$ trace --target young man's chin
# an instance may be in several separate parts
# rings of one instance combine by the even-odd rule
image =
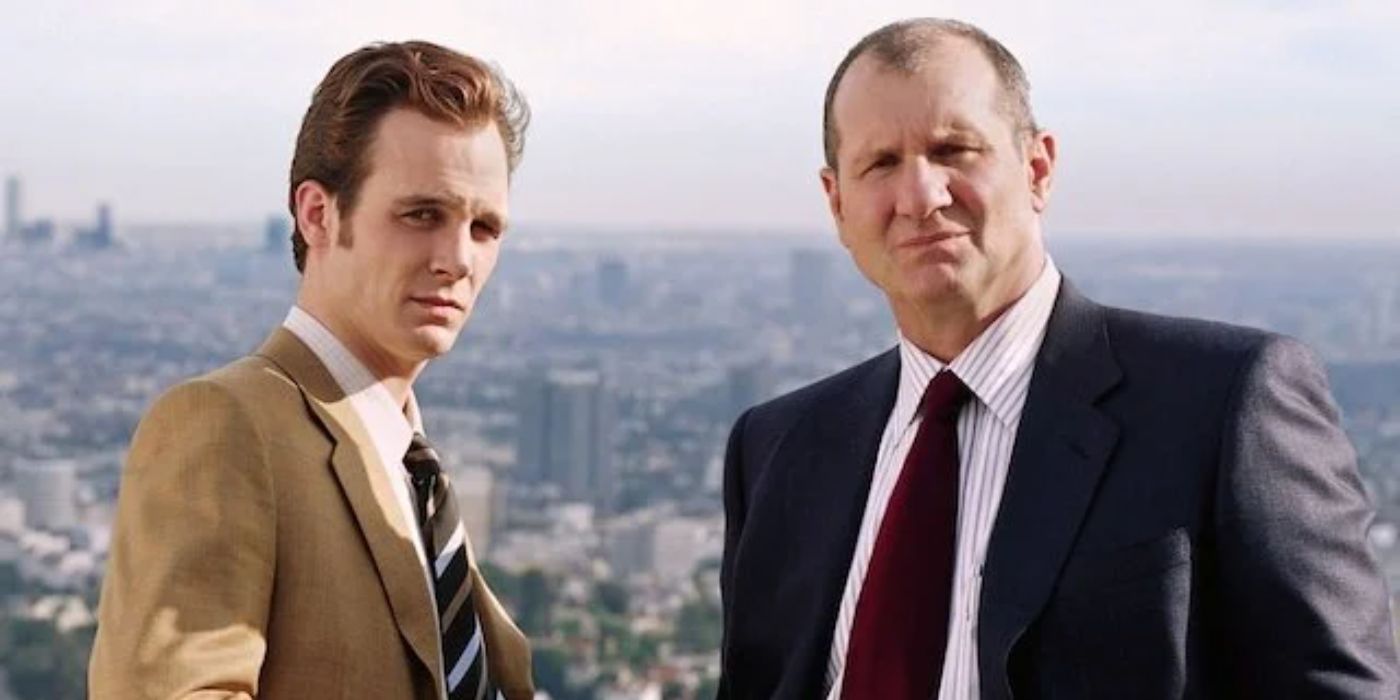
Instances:
[[[413,348],[425,360],[430,360],[447,353],[451,350],[460,332],[460,328],[453,328],[436,325],[425,325],[414,329],[412,341]]]

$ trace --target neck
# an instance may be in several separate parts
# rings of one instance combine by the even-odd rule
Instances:
[[[380,381],[385,387],[401,410],[406,410],[408,398],[412,388],[412,383],[418,373],[416,370],[412,377],[402,377],[394,376],[380,377]],[[421,371],[421,365],[418,370]]]
[[[426,366],[427,361],[405,362],[377,346],[346,319],[328,309],[303,287],[296,300],[297,306],[317,320],[386,388],[397,405],[405,408],[414,381]]]

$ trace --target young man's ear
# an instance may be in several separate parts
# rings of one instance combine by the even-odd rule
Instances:
[[[335,207],[335,199],[322,184],[314,180],[306,180],[297,186],[294,196],[297,228],[306,242],[308,249],[328,248],[335,240],[339,223]]]

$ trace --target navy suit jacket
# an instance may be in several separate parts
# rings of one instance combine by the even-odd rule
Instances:
[[[1372,515],[1320,364],[1298,342],[1258,331],[1108,308],[1087,300],[1065,282],[1036,362],[983,572],[976,639],[981,698],[1136,698],[1400,698],[1400,683],[1386,584],[1364,540]],[[748,411],[737,420],[727,448],[725,482],[726,536],[721,582],[725,609],[720,698],[821,698],[834,628],[883,430],[896,395],[901,360],[895,349],[853,368]]]

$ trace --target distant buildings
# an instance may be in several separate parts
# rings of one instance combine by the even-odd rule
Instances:
[[[613,308],[624,308],[630,303],[630,291],[628,268],[624,261],[615,257],[605,257],[599,263],[597,269],[597,285],[599,300],[606,305]]]
[[[678,588],[692,577],[701,563],[718,561],[722,552],[724,520],[718,514],[705,517],[679,516],[663,505],[631,512],[610,521],[604,525],[603,547],[605,556],[614,574],[624,580],[637,577],[649,578],[666,587]]]
[[[27,529],[55,532],[69,530],[79,525],[76,507],[77,476],[75,463],[70,460],[21,460],[16,461],[14,468],[15,489],[24,507],[24,523]]]
[[[461,516],[473,546],[475,554],[479,557],[485,556],[490,549],[496,500],[496,493],[494,476],[490,470],[480,467],[470,467],[455,470],[451,476],[452,489],[457,499]]]
[[[518,391],[517,473],[525,482],[553,484],[564,499],[606,504],[613,489],[612,451],[611,442],[614,410],[610,393],[599,371],[557,370],[529,376],[521,382]]]
[[[286,255],[291,249],[290,239],[292,231],[291,223],[285,215],[275,214],[268,217],[264,227],[263,251],[269,254]]]
[[[52,244],[56,239],[56,228],[52,219],[41,219],[21,224],[18,242],[29,247],[43,247]]]
[[[5,194],[4,241],[32,248],[50,247],[57,239],[57,227],[52,219],[46,218],[26,221],[24,215],[22,182],[18,176],[11,176],[6,179]],[[88,228],[80,227],[73,231],[72,245],[75,250],[96,251],[113,249],[118,247],[110,204],[103,202],[98,204],[95,224]]]
[[[20,237],[23,224],[21,204],[21,182],[17,176],[11,176],[6,179],[5,198],[5,229],[4,233],[7,240],[16,240]]]
[[[771,397],[772,393],[772,382],[771,371],[765,362],[749,362],[731,365],[726,372],[726,414],[721,417],[724,422],[731,423],[745,410]]]
[[[1395,311],[1397,304],[1397,289],[1394,280],[1379,283],[1375,291],[1374,308],[1374,339],[1377,349],[1385,349],[1393,342],[1398,340],[1395,318]]]
[[[604,555],[614,575],[624,580],[631,576],[642,574],[650,570],[655,558],[655,538],[660,514],[653,509],[647,509],[626,514],[608,523],[603,538]]]
[[[790,308],[795,318],[806,323],[822,324],[832,319],[836,306],[832,261],[832,256],[824,251],[809,249],[797,249],[791,252],[790,265]]]
[[[24,530],[24,502],[16,496],[7,495],[0,490],[0,563],[7,560],[4,550],[4,537],[9,536],[16,536]]]
[[[73,246],[77,249],[91,251],[103,251],[112,249],[117,247],[110,204],[100,203],[97,208],[96,223],[92,228],[80,229],[76,232],[73,241]]]
[[[55,228],[52,220],[44,219],[26,222],[23,213],[23,193],[22,182],[18,176],[11,176],[6,179],[5,196],[5,222],[4,241],[31,247],[40,247],[52,243],[55,237]]]

